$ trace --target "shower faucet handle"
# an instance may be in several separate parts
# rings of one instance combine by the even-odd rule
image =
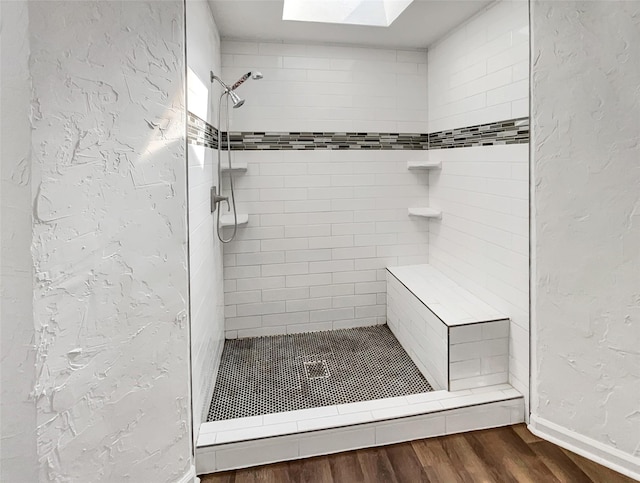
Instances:
[[[229,202],[228,197],[222,196],[217,193],[217,189],[214,185],[211,189],[211,213],[215,212],[216,209],[218,204],[224,201],[227,203],[227,209],[230,210],[230,206]]]

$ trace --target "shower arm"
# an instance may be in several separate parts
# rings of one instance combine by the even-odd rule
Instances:
[[[216,80],[223,86],[225,92],[231,92],[232,89],[220,78],[213,73],[213,71],[210,71],[210,82],[213,83],[215,79]]]

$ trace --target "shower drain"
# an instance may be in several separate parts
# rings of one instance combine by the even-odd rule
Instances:
[[[305,374],[308,380],[329,378],[330,374],[329,370],[327,366],[326,360],[321,360],[319,361],[304,362]]]

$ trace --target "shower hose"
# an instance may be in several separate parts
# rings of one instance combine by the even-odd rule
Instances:
[[[219,98],[218,109],[218,129],[217,160],[218,182],[221,192],[222,188],[222,146],[223,142],[222,138],[221,113],[222,103],[223,97],[226,101],[225,109],[226,119],[226,147],[227,157],[229,172],[230,194],[230,202],[227,198],[227,211],[233,211],[234,221],[232,235],[226,240],[222,233],[222,228],[220,224],[220,215],[222,207],[217,210],[217,236],[222,243],[229,243],[235,238],[238,228],[233,176],[231,169],[232,169],[229,128],[229,95],[228,91],[224,91]]]

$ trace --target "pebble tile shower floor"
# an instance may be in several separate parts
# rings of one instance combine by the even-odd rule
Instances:
[[[386,325],[379,326],[287,335],[226,340],[207,421],[213,421],[385,398],[432,391],[432,388]]]

